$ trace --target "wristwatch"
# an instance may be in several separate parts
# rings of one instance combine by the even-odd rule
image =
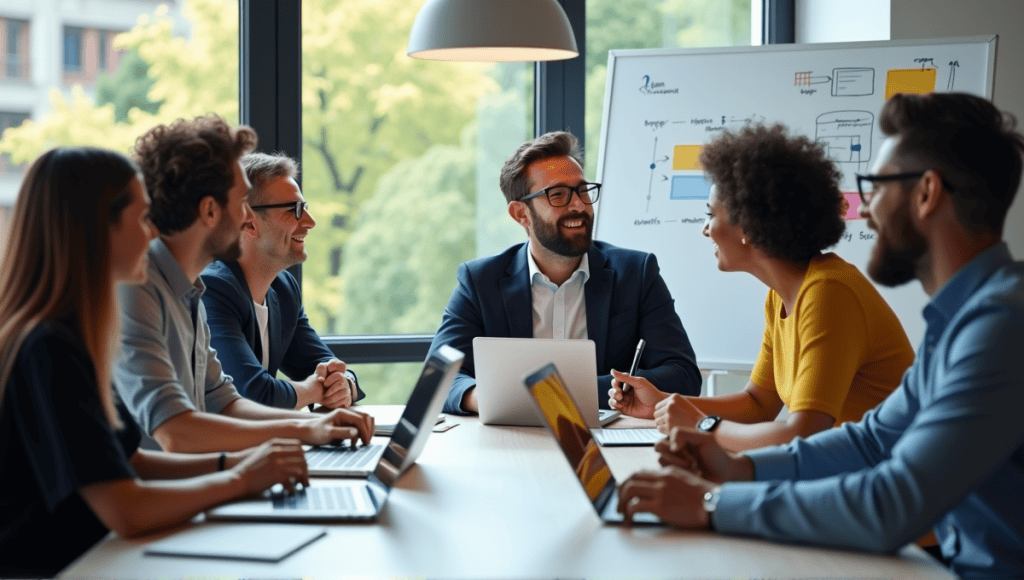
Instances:
[[[706,416],[699,421],[697,425],[697,429],[704,432],[710,432],[714,430],[723,419],[719,416]]]
[[[713,516],[720,498],[721,485],[719,485],[714,487],[704,494],[702,503],[704,509],[708,516],[708,525],[710,529],[714,529],[713,522]]]

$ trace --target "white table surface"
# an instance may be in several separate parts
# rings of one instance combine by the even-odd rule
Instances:
[[[432,434],[418,463],[399,479],[378,522],[370,524],[307,524],[327,527],[327,535],[276,564],[143,555],[146,544],[195,526],[260,526],[256,524],[204,523],[201,516],[187,527],[130,541],[111,535],[61,573],[68,578],[183,578],[187,577],[306,578],[371,577],[500,578],[955,578],[915,545],[889,556],[781,544],[704,532],[685,532],[662,528],[625,528],[602,524],[545,428],[484,427],[474,418],[449,416],[446,421],[460,424],[447,432]],[[658,467],[653,449],[645,448],[601,448],[619,482],[638,469]],[[644,422],[629,418],[613,426],[650,426]]]

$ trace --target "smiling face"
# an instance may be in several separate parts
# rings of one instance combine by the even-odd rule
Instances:
[[[593,207],[582,202],[577,194],[573,194],[569,203],[563,207],[552,207],[546,196],[542,195],[522,203],[526,205],[529,217],[527,227],[531,240],[555,254],[566,257],[579,257],[586,253],[591,245],[593,219]],[[534,162],[528,166],[526,173],[530,186],[530,193],[554,186],[561,185],[575,187],[586,182],[581,166],[570,157],[555,157]]]
[[[702,231],[703,235],[710,238],[714,244],[714,254],[717,258],[719,271],[733,271],[742,270],[751,248],[743,243],[744,235],[742,229],[737,225],[730,223],[726,210],[718,195],[716,186],[712,185],[710,192],[708,204],[708,216]]]
[[[156,235],[156,229],[149,223],[148,212],[150,203],[148,195],[142,182],[136,177],[131,180],[128,186],[131,197],[130,203],[121,213],[117,221],[110,228],[111,273],[115,281],[136,284],[145,282],[147,277],[148,255],[147,251],[149,243]]]
[[[866,218],[868,227],[876,232],[876,238],[867,268],[868,274],[875,282],[887,286],[897,286],[916,279],[918,264],[928,248],[927,242],[914,225],[910,215],[910,190],[918,185],[895,181],[877,182],[868,204],[862,204],[859,209],[860,216]],[[872,169],[872,174],[889,175],[904,172],[895,162],[894,152],[899,140],[890,137],[883,145],[879,152],[878,162]]]
[[[315,227],[316,222],[308,211],[304,211],[301,219],[296,219],[293,208],[268,208],[255,211],[254,224],[256,238],[253,247],[265,261],[279,271],[303,262],[307,258],[304,241],[309,231]],[[297,183],[292,177],[283,176],[268,183],[262,188],[263,198],[259,204],[264,205],[279,204],[304,200]]]

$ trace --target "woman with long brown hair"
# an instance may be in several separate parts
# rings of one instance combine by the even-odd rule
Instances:
[[[135,164],[122,155],[99,148],[55,148],[37,159],[27,173],[16,203],[0,270],[0,520],[0,576],[52,576],[111,530],[127,538],[183,522],[211,506],[282,483],[289,487],[309,481],[301,447],[293,441],[273,441],[252,450],[221,454],[182,455],[140,450],[140,431],[121,405],[115,404],[110,382],[112,358],[120,337],[114,287],[119,283],[141,283],[146,277],[146,250],[154,232],[147,219],[149,201]]]

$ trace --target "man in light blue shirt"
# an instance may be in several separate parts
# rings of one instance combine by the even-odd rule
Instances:
[[[621,486],[620,509],[629,515],[648,510],[681,527],[711,527],[719,532],[890,553],[933,528],[951,570],[965,578],[1024,577],[1024,382],[1020,369],[1024,330],[1024,263],[1014,261],[1001,237],[1006,214],[1020,183],[1024,140],[1012,121],[983,99],[964,94],[896,95],[887,102],[879,122],[887,137],[873,174],[857,177],[863,202],[860,211],[877,235],[867,272],[876,282],[894,286],[917,278],[932,299],[923,312],[927,325],[926,336],[900,387],[862,420],[788,444],[735,455],[724,451],[710,434],[682,428],[657,445],[664,470],[637,474]]]

